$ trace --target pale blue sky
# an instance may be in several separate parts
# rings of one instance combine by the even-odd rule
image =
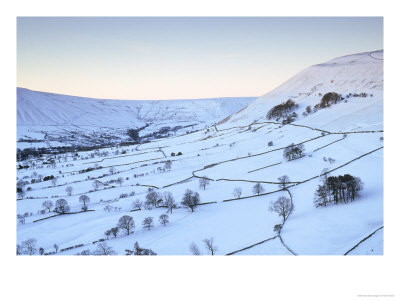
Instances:
[[[103,17],[66,17],[60,18],[18,17],[17,22],[17,85],[29,89],[88,97],[122,99],[173,99],[242,96],[261,96],[306,67],[340,56],[355,53],[383,49],[383,18],[377,17],[333,18],[312,17],[292,18],[270,17],[175,18],[169,17],[158,18],[142,17],[123,18]]]

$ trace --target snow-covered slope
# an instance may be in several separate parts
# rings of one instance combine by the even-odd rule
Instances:
[[[17,244],[22,245],[30,239],[34,238],[47,255],[73,255],[83,251],[97,254],[99,242],[104,241],[121,256],[137,241],[142,247],[149,248],[162,255],[191,255],[190,243],[198,243],[203,254],[209,253],[202,244],[205,238],[214,238],[220,255],[306,255],[383,254],[383,104],[382,51],[339,58],[307,69],[225,121],[207,128],[202,128],[181,134],[173,134],[136,145],[103,146],[100,150],[52,153],[18,162],[17,178],[23,186],[24,193],[18,194],[17,211],[20,216],[17,232]],[[131,112],[119,101],[91,105],[91,101],[74,98],[61,110],[62,101],[47,100],[49,107],[42,108],[49,114],[52,110],[59,115],[47,117],[51,119],[93,122],[103,117],[106,125],[116,116],[128,118]],[[314,207],[315,192],[320,184],[322,171],[330,176],[350,174],[361,179],[364,185],[359,197],[347,203],[329,204],[325,207]],[[43,147],[62,142],[72,134],[78,144],[111,136],[119,132],[94,129],[92,134],[86,126],[80,126],[82,133],[77,132],[77,126],[59,125],[55,126],[18,126],[26,128],[26,135],[42,141]],[[138,210],[133,202],[146,200],[151,187],[162,197],[166,191],[173,195],[177,206],[169,216],[170,222],[164,226],[156,220],[167,211],[164,206]],[[299,106],[296,111],[299,116],[293,123],[285,125],[275,120],[264,120],[270,108],[292,98]],[[315,106],[326,92],[337,92],[346,97],[338,103],[303,115],[306,105]],[[288,197],[295,208],[285,220],[269,209],[270,204],[281,196]],[[136,225],[134,232],[128,235],[122,229],[114,239],[104,234],[117,225],[121,216],[132,216]],[[67,201],[73,214],[59,215],[43,208],[43,201],[50,201],[54,204],[61,198]],[[186,189],[199,193],[201,204],[193,212],[180,204]],[[289,161],[283,158],[284,149],[292,143],[303,143],[305,156]],[[286,174],[291,182],[286,190],[281,190],[278,178]],[[80,199],[83,194],[90,198],[89,211],[83,213]],[[142,228],[144,218],[154,218],[154,228]],[[139,114],[143,120],[154,113],[143,108]],[[210,178],[209,184],[203,187],[199,183],[203,177]],[[256,183],[262,184],[263,190],[259,195],[254,189]],[[167,127],[177,123],[176,119],[162,121]],[[186,112],[199,116],[197,108],[193,106]],[[368,93],[366,97],[347,96],[351,93]],[[55,252],[53,244],[60,246],[59,252]],[[102,183],[100,188],[95,187],[96,180]],[[281,225],[279,232],[275,231],[276,225]],[[39,121],[39,114],[35,112],[34,117]],[[56,180],[43,180],[52,176]],[[31,141],[33,147],[40,143]],[[115,120],[121,124],[126,120]],[[168,169],[167,160],[172,162]],[[72,187],[72,193],[65,188]],[[48,121],[43,113],[43,121]]]
[[[303,119],[298,120],[299,124],[316,125],[323,129],[328,128],[333,129],[330,125],[351,131],[354,120],[364,122],[364,117],[368,115],[368,122],[382,127],[383,95],[383,50],[363,53],[336,58],[324,63],[312,66],[300,72],[281,85],[265,95],[259,98],[251,104],[222,123],[223,127],[228,127],[251,123],[256,120],[264,119],[268,111],[273,107],[289,99],[300,105],[297,112],[300,116],[308,104],[312,107],[319,102],[325,93],[334,92],[344,95],[358,93],[368,93],[368,100],[353,97],[346,107],[342,105],[335,106],[328,109],[319,111]],[[372,120],[373,116],[370,114],[375,114],[376,118]],[[361,117],[360,121],[355,114]],[[341,119],[336,118],[339,114]]]
[[[155,101],[119,100],[107,100],[86,98],[47,93],[34,91],[22,88],[17,88],[17,124],[20,126],[64,125],[89,126],[99,126],[115,128],[119,127],[136,126],[141,126],[147,123],[171,121],[181,122],[186,121],[194,123],[200,123],[216,121],[238,111],[255,99],[250,97],[244,98],[222,98],[187,100]]]

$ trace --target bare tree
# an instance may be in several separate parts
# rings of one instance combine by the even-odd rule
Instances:
[[[109,247],[105,242],[102,242],[97,244],[97,247],[93,254],[96,255],[114,255],[117,253],[111,248],[113,247]]]
[[[18,196],[22,199],[25,197],[26,193],[23,189],[23,187],[17,187],[17,192]]]
[[[65,199],[58,199],[56,202],[55,208],[54,211],[60,214],[64,214],[70,211],[70,207]]]
[[[210,181],[211,180],[205,177],[199,179],[199,185],[201,189],[202,187],[204,191],[206,187],[208,184],[209,186]]]
[[[106,230],[108,231],[104,231],[106,232],[104,233],[107,239],[107,241],[112,234],[111,230]]]
[[[119,219],[117,226],[120,228],[125,230],[128,236],[130,233],[134,228],[135,227],[133,218],[131,216],[125,215]]]
[[[279,187],[283,189],[286,189],[287,186],[290,181],[289,177],[286,175],[284,175],[278,178],[279,183],[280,181]]]
[[[240,198],[242,194],[242,189],[240,187],[236,187],[233,192],[233,194],[236,198]]]
[[[22,246],[17,244],[16,247],[16,255],[22,255],[23,253],[23,251]]]
[[[25,224],[25,216],[24,215],[18,214],[17,217],[20,224]]]
[[[71,186],[67,186],[65,190],[66,191],[68,196],[71,196],[72,195],[73,187]]]
[[[42,205],[43,208],[48,210],[48,212],[50,212],[53,206],[53,202],[49,200],[47,200],[43,202]]]
[[[56,185],[58,180],[57,179],[55,176],[51,181],[54,187]]]
[[[87,211],[88,207],[87,204],[90,203],[90,198],[86,195],[81,195],[79,198],[79,202],[83,203],[82,211],[83,209],[83,211]]]
[[[148,203],[151,203],[155,208],[157,205],[157,201],[160,197],[158,193],[151,189],[151,191],[150,189],[146,196],[146,201],[147,199]]]
[[[217,250],[217,248],[214,243],[214,239],[212,238],[208,239],[204,239],[203,241],[207,250],[212,254],[210,255],[214,255]]]
[[[184,206],[190,208],[192,212],[193,212],[195,208],[196,208],[200,201],[200,197],[198,193],[196,192],[194,192],[189,189],[187,189],[183,197],[183,201],[180,203]]]
[[[172,214],[173,207],[174,208],[176,208],[176,204],[172,194],[171,192],[164,192],[163,196],[164,202],[164,203],[167,207],[167,212],[170,212]]]
[[[24,187],[25,183],[23,179],[19,179],[17,182],[17,187],[22,187],[20,188]]]
[[[59,246],[56,244],[53,245],[53,246],[56,252],[57,253],[59,249]]]
[[[112,175],[115,174],[116,171],[114,167],[110,167],[109,169],[109,173]]]
[[[140,201],[140,199],[136,199],[133,203],[133,209],[137,209],[141,210],[142,206],[143,208],[143,203],[144,202]]]
[[[104,211],[108,212],[112,211],[113,207],[111,205],[107,205],[103,208],[104,210]]]
[[[22,248],[24,253],[30,255],[34,255],[36,253],[37,249],[35,248],[36,246],[37,240],[33,238],[26,240],[21,243]]]
[[[121,187],[122,185],[124,181],[125,180],[121,177],[119,177],[116,181]]]
[[[96,180],[92,182],[92,186],[96,192],[97,191],[98,191],[101,186],[104,185],[98,180]]]
[[[143,228],[147,228],[149,230],[154,226],[153,223],[153,218],[151,217],[146,217],[143,221],[142,223],[143,227]]]
[[[196,245],[193,241],[190,245],[190,251],[191,251],[193,255],[201,255],[200,251],[197,245],[197,243]]]
[[[39,254],[42,255],[44,254],[44,250],[41,246],[39,249]]]
[[[172,166],[172,164],[171,160],[167,160],[165,163],[164,167],[166,170],[170,170]]]
[[[114,227],[110,229],[111,232],[115,239],[117,236],[119,231],[119,227]]]
[[[163,215],[160,215],[159,220],[159,221],[164,227],[168,222],[169,224],[169,216],[165,214],[161,214]]]
[[[263,186],[259,183],[257,183],[257,184],[253,186],[253,193],[259,195],[264,192],[264,190]]]
[[[281,196],[275,201],[271,202],[271,204],[269,210],[274,212],[278,213],[279,216],[283,217],[283,222],[285,222],[289,214],[293,209],[292,203],[291,203],[290,199],[287,198],[283,196]]]

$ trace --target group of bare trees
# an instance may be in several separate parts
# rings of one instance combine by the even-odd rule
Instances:
[[[126,235],[129,235],[134,233],[135,223],[132,216],[124,215],[119,220],[117,224],[117,227],[114,227],[108,230],[104,233],[107,239],[112,236],[117,237],[120,229],[125,231]],[[154,228],[154,222],[153,217],[147,217],[142,221],[142,225],[144,229],[148,229],[149,231],[153,226]],[[169,223],[169,216],[166,214],[161,214],[159,217],[159,222],[164,226]]]
[[[133,250],[128,249],[124,250],[126,251],[126,255],[158,255],[151,249],[141,248],[138,243],[137,240],[134,245]]]
[[[38,250],[36,244],[37,244],[37,240],[33,238],[31,238],[27,240],[21,242],[21,246],[17,244],[17,250],[16,254],[19,255],[34,255],[36,254]],[[44,254],[44,250],[39,252],[42,256]],[[44,248],[39,248],[42,249]]]
[[[215,244],[214,240],[215,239],[211,237],[203,240],[204,246],[208,252],[213,256],[218,249]],[[192,242],[189,247],[190,250],[193,255],[201,255],[201,252],[197,244],[193,242]]]
[[[321,184],[319,184],[315,193],[315,198],[314,203],[315,207],[323,206],[327,206],[328,203],[333,203],[337,204],[342,202],[347,203],[350,201],[354,201],[355,198],[359,196],[359,192],[363,189],[363,183],[360,178],[348,174],[336,176],[329,176],[329,177],[325,174],[321,179]]]

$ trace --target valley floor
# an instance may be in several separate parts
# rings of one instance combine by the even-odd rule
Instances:
[[[140,145],[100,149],[109,153],[102,157],[96,151],[69,153],[56,157],[53,166],[43,164],[46,160],[32,160],[27,163],[29,167],[18,171],[18,178],[29,182],[24,188],[30,188],[24,197],[17,200],[17,214],[27,214],[24,224],[17,224],[17,244],[34,237],[37,241],[37,247],[42,247],[45,253],[55,255],[53,245],[57,244],[61,250],[56,255],[73,255],[86,250],[94,251],[103,239],[119,255],[125,255],[125,249],[132,249],[136,240],[141,247],[153,249],[158,255],[191,255],[190,246],[192,242],[198,245],[202,254],[208,254],[202,240],[213,237],[217,248],[216,255],[343,255],[372,232],[383,226],[383,132],[381,128],[331,131],[325,128],[324,133],[318,128],[290,125],[283,126],[275,122],[261,121],[249,125],[226,128],[218,125],[186,135],[164,138]],[[361,178],[365,186],[360,195],[354,202],[315,208],[313,204],[314,193],[320,181],[319,175],[325,167],[334,176],[348,173]],[[180,205],[169,216],[169,223],[164,226],[158,222],[159,215],[167,213],[165,207],[156,207],[134,211],[133,202],[139,200],[144,202],[150,188],[159,193],[171,192],[179,205],[187,188],[199,193],[201,204],[192,212]],[[89,211],[76,214],[57,215],[53,212],[43,212],[42,203],[47,200],[55,202],[59,199],[65,199],[71,207],[71,212],[81,212],[80,196],[85,194],[90,198]],[[278,235],[273,226],[282,223],[282,219],[275,213],[269,211],[270,202],[290,194],[294,208]],[[356,255],[383,255],[383,228],[348,254]],[[121,230],[116,238],[104,236],[105,231],[117,226],[118,220],[125,215],[133,217],[135,224],[134,232],[128,236]],[[306,156],[290,162],[283,160],[283,149],[291,143],[304,143]],[[43,176],[53,175],[58,180],[30,183],[34,172]],[[280,188],[277,178],[283,175],[289,176],[291,182],[287,191]],[[150,230],[141,227],[145,217],[152,217],[155,225]],[[260,182],[264,190],[258,195],[253,194],[253,186]],[[200,177],[208,177],[211,182],[204,188],[199,186]],[[234,188],[242,188],[241,198],[233,195]],[[97,180],[101,183],[97,191],[92,184]],[[172,162],[171,169],[165,168],[167,159]],[[72,189],[71,196],[65,191],[69,185]],[[118,177],[124,180],[118,183]]]

